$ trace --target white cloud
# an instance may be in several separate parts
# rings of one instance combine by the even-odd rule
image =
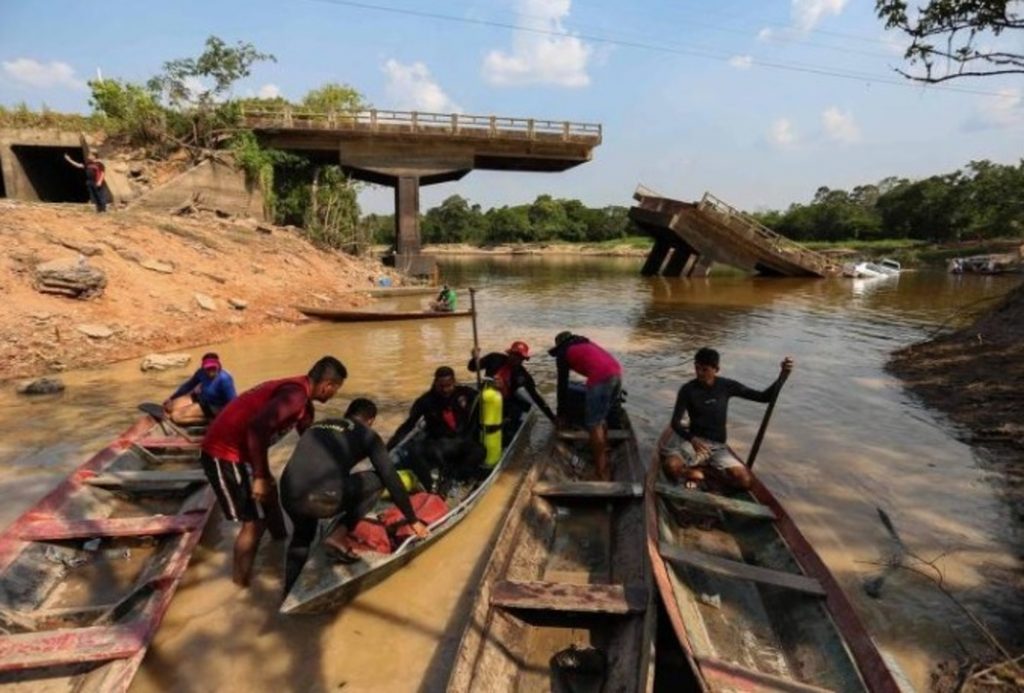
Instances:
[[[753,65],[753,57],[749,55],[736,55],[731,57],[728,62],[732,67],[743,70],[748,69]]]
[[[830,139],[844,143],[852,143],[860,140],[860,130],[851,112],[842,112],[837,106],[831,106],[821,113],[822,123],[825,133]]]
[[[75,69],[66,63],[58,61],[43,63],[30,58],[18,58],[11,61],[2,61],[3,72],[17,82],[36,88],[65,87],[78,90],[86,88],[84,81],[75,77]]]
[[[765,27],[760,30],[757,35],[757,39],[760,41],[766,41],[770,40],[774,37],[776,32],[771,28]]]
[[[462,112],[461,107],[453,101],[433,79],[426,65],[420,61],[405,65],[393,59],[389,59],[382,68],[388,78],[386,92],[398,108],[402,109],[435,112]]]
[[[768,137],[773,144],[784,147],[792,145],[796,143],[798,139],[797,133],[793,128],[791,121],[786,118],[780,118],[773,122],[769,130]]]
[[[796,27],[803,31],[812,30],[827,14],[840,15],[849,0],[792,0],[791,13],[793,21]]]
[[[273,99],[281,96],[280,88],[276,84],[268,83],[263,85],[258,89],[257,94],[258,98],[265,99]]]
[[[491,84],[501,86],[513,86],[535,84],[546,84],[574,88],[587,86],[591,82],[586,69],[594,54],[593,48],[575,36],[560,36],[518,31],[514,34],[512,51],[492,50],[486,55],[482,68],[484,79]],[[570,12],[571,0],[518,0],[519,25],[527,29],[556,32],[564,32],[562,21]]]
[[[964,125],[964,129],[971,131],[990,129],[998,129],[1016,127],[1024,124],[1024,95],[1019,87],[1007,87],[998,90],[998,95],[983,97],[975,113]]]

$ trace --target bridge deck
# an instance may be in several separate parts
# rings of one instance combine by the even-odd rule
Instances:
[[[729,264],[744,270],[783,276],[827,276],[835,272],[835,267],[826,256],[810,250],[762,225],[754,219],[708,193],[698,203],[689,203],[659,196],[639,187],[634,196],[639,204],[630,209],[630,216],[656,240],[656,251],[660,243],[662,255],[666,244],[674,247],[677,255],[681,253],[692,255],[691,262],[669,262],[674,274],[691,274],[694,268],[708,268],[713,261]],[[658,268],[648,267],[648,273],[655,273]]]

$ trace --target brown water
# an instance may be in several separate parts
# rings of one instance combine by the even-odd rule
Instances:
[[[632,417],[645,455],[668,419],[676,389],[693,374],[689,359],[695,348],[711,344],[723,353],[722,374],[760,388],[773,380],[783,355],[793,355],[798,367],[784,389],[756,467],[847,590],[875,638],[922,690],[935,663],[979,648],[980,639],[963,614],[925,579],[901,570],[887,580],[881,600],[867,598],[861,587],[893,548],[875,508],[887,511],[908,546],[923,557],[939,557],[946,585],[994,631],[1010,638],[1024,614],[1020,560],[1024,539],[1000,493],[1000,475],[978,454],[958,441],[949,423],[911,399],[882,368],[890,350],[925,337],[939,324],[1010,288],[1012,280],[920,272],[888,280],[777,280],[737,277],[686,280],[640,279],[637,260],[512,258],[446,261],[446,276],[457,285],[477,284],[481,347],[503,349],[513,338],[527,341],[536,355],[530,363],[543,392],[553,392],[553,363],[544,353],[556,332],[568,328],[600,343],[621,358]],[[235,591],[229,579],[232,526],[211,525],[136,681],[134,690],[286,689],[291,690],[434,690],[443,682],[486,550],[514,489],[514,478],[502,478],[468,519],[406,569],[365,593],[339,613],[309,619],[277,616],[282,545],[265,544],[255,586],[250,592]],[[215,346],[242,388],[267,378],[300,373],[325,352],[342,358],[351,374],[340,397],[321,410],[336,413],[354,396],[372,396],[383,408],[377,427],[386,434],[398,425],[409,402],[428,386],[433,368],[448,363],[462,373],[472,344],[471,321],[459,319],[433,322],[348,325],[316,324]],[[69,389],[61,396],[31,400],[0,393],[0,521],[9,522],[76,465],[132,421],[136,402],[163,399],[186,373],[141,374],[134,361],[101,369],[64,374]],[[745,452],[764,411],[760,405],[735,400],[730,413],[730,441]],[[295,440],[291,435],[274,450],[272,459],[282,464]],[[381,302],[408,309],[427,302],[426,296]]]

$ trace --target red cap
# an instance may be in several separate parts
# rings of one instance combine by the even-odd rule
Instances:
[[[214,367],[219,369],[221,366],[219,359],[215,357],[208,357],[203,359],[200,366],[204,369]]]
[[[528,360],[530,358],[528,345],[522,341],[514,341],[506,352],[508,355],[517,354],[521,356],[524,360]]]

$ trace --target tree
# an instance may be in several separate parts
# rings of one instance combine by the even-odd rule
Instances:
[[[95,111],[106,116],[113,125],[114,134],[123,135],[131,144],[140,145],[158,142],[165,128],[165,114],[153,94],[141,86],[115,79],[106,79],[87,82],[91,92],[90,104]]]
[[[921,63],[925,70],[924,74],[913,74],[897,69],[899,73],[912,80],[934,83],[965,77],[1024,73],[1024,54],[1002,50],[990,40],[1006,31],[1024,29],[1024,16],[1021,12],[1022,5],[1014,0],[929,0],[914,12],[909,11],[907,0],[876,0],[876,13],[885,23],[886,29],[898,29],[912,40],[904,56],[912,64]]]
[[[315,112],[351,112],[366,109],[367,105],[358,91],[348,85],[337,83],[327,83],[318,88],[310,91],[302,98],[302,106]]]
[[[430,209],[424,216],[421,230],[424,243],[449,243],[468,242],[478,237],[483,226],[483,216],[478,205],[471,206],[466,199],[458,195],[451,195],[438,206]]]

